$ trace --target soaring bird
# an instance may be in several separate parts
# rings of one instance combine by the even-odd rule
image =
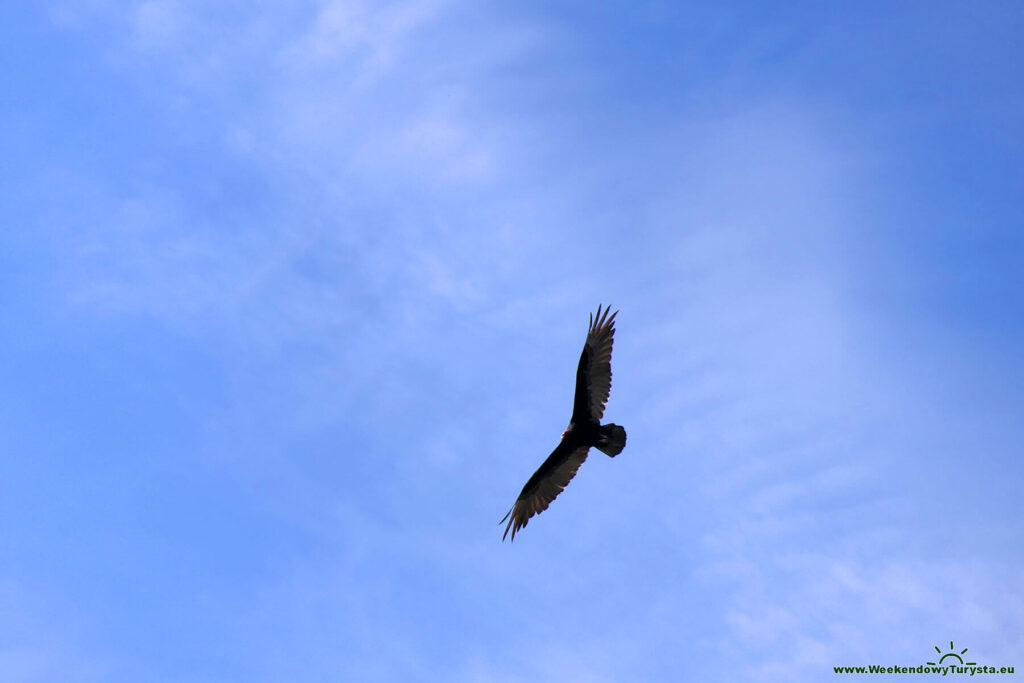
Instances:
[[[622,451],[626,442],[625,428],[615,424],[600,424],[609,395],[612,375],[610,365],[614,332],[614,321],[618,311],[609,315],[609,309],[599,306],[596,315],[591,314],[588,332],[577,369],[574,404],[569,426],[562,434],[561,441],[526,483],[513,506],[501,521],[508,520],[503,539],[511,532],[513,541],[517,531],[526,526],[532,516],[545,510],[568,484],[586,458],[591,447],[595,447],[612,458]]]

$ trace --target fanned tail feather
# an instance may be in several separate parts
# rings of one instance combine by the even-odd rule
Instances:
[[[624,428],[618,425],[609,423],[601,427],[600,432],[600,438],[595,447],[610,457],[616,456],[623,450],[626,443],[626,432]]]

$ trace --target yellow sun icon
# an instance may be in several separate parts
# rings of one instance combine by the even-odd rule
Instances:
[[[929,665],[933,666],[942,665],[945,660],[950,657],[956,658],[957,662],[962,666],[975,666],[977,662],[965,662],[961,656],[967,652],[969,648],[965,648],[958,653],[955,650],[953,641],[950,641],[950,651],[941,657],[938,662],[925,662]],[[933,647],[937,653],[942,654],[942,652],[938,646]]]

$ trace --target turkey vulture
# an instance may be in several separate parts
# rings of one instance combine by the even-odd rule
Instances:
[[[600,423],[609,394],[612,375],[610,365],[614,332],[614,321],[617,311],[609,316],[609,309],[599,306],[596,315],[591,315],[587,338],[578,364],[573,411],[569,426],[563,433],[559,444],[526,483],[514,505],[501,521],[508,520],[503,539],[511,532],[513,541],[517,531],[526,526],[530,518],[546,509],[568,484],[586,458],[591,447],[595,447],[611,457],[620,453],[626,444],[626,433],[623,427],[609,423],[604,425]]]

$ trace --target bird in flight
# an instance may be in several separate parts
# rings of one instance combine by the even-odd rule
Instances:
[[[596,315],[591,315],[589,329],[577,369],[574,404],[569,426],[563,433],[559,444],[526,483],[513,506],[501,521],[508,520],[503,539],[511,532],[513,541],[517,531],[526,526],[532,516],[545,510],[568,484],[586,458],[591,447],[595,447],[612,458],[622,451],[627,441],[624,427],[610,423],[600,424],[609,395],[612,375],[610,365],[614,332],[614,321],[618,311],[609,315],[609,309],[599,306]]]

